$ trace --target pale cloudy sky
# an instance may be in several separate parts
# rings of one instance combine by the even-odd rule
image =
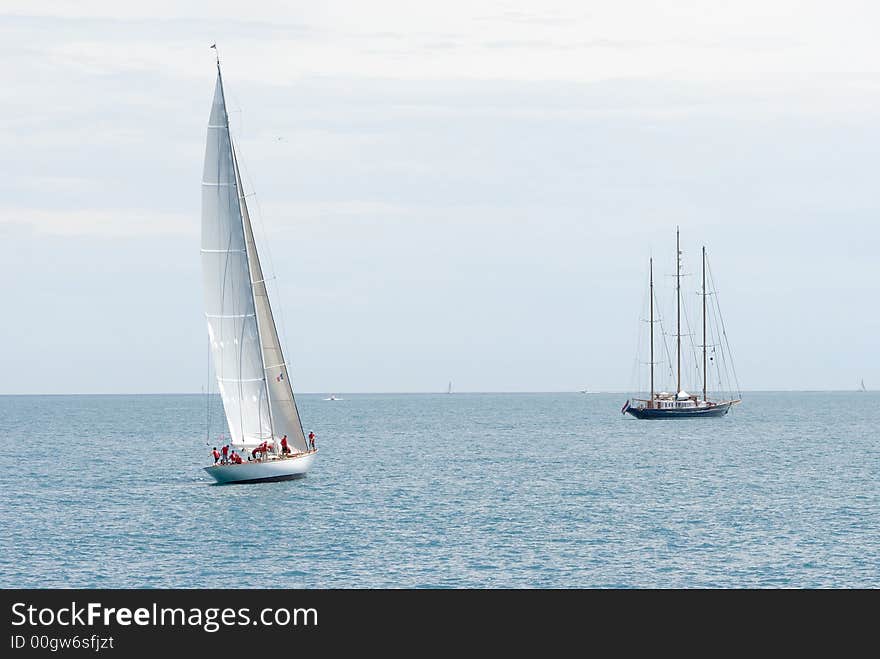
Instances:
[[[198,391],[206,382],[208,357],[199,260],[200,176],[214,77],[212,42],[220,46],[233,126],[254,198],[258,234],[278,276],[275,300],[298,391],[439,391],[452,379],[461,391],[625,390],[630,386],[648,256],[655,255],[663,287],[669,285],[676,223],[681,225],[685,256],[695,262],[701,243],[709,248],[741,383],[744,389],[852,389],[860,380],[880,388],[878,285],[880,281],[877,168],[880,151],[880,5],[869,2],[375,2],[3,2],[0,6],[0,161],[0,267],[7,299],[0,345],[0,393]]]

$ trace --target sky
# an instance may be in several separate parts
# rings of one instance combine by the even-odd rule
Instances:
[[[676,226],[680,226],[685,263],[696,274],[701,245],[709,254],[741,389],[855,389],[862,377],[869,389],[880,387],[878,284],[880,280],[877,167],[880,150],[880,4],[794,1],[446,2],[51,2],[4,0],[0,5],[0,265],[6,308],[0,333],[0,394],[197,392],[209,382],[199,251],[201,172],[215,73],[213,42],[222,60],[233,137],[238,145],[264,266],[275,278],[270,289],[296,392],[443,392],[451,380],[456,391],[629,391],[639,340],[649,257],[655,257],[659,296],[670,294]]]

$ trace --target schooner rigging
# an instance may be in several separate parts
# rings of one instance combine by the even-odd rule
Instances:
[[[708,354],[709,344],[707,314],[707,299],[712,294],[707,287],[707,254],[705,245],[702,249],[702,283],[700,292],[702,324],[701,360],[701,396],[690,394],[682,388],[682,290],[681,286],[682,255],[679,230],[676,228],[675,309],[676,313],[675,344],[675,393],[655,390],[655,334],[654,325],[660,321],[655,318],[655,291],[653,271],[653,257],[649,261],[649,348],[649,390],[647,399],[637,397],[626,401],[621,411],[640,419],[655,418],[678,418],[702,416],[722,416],[728,413],[732,406],[742,401],[737,388],[737,395],[714,401],[710,399],[708,389],[709,359]],[[722,327],[723,339],[726,343],[726,333]],[[724,355],[725,350],[723,346],[720,354]],[[728,344],[726,352],[730,353]]]

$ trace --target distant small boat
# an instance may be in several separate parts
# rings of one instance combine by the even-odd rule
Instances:
[[[453,392],[453,384],[451,380],[450,380],[448,384],[447,392],[445,393],[449,394],[452,394]]]
[[[334,394],[332,394],[328,397],[323,399],[323,400],[328,401],[337,401],[342,400],[344,399],[338,397]]]
[[[687,393],[682,387],[681,340],[681,253],[678,228],[676,234],[676,311],[677,315],[676,328],[676,374],[677,380],[676,393],[654,391],[654,322],[654,302],[653,259],[649,261],[650,353],[650,393],[648,399],[636,399],[627,400],[621,409],[622,414],[628,414],[639,419],[662,419],[696,417],[711,417],[727,415],[732,406],[741,402],[740,397],[716,402],[709,400],[707,393],[707,337],[706,324],[707,310],[706,301],[708,293],[706,287],[706,248],[702,247],[702,346],[702,396]]]
[[[862,392],[866,392],[867,390],[864,381],[864,379],[861,379],[860,385],[860,389],[858,389]]]

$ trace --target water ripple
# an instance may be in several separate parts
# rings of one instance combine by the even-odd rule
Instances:
[[[300,396],[301,416],[318,433],[321,452],[312,473],[299,481],[235,487],[211,487],[201,468],[207,460],[204,398],[197,396],[86,396],[0,397],[0,429],[7,445],[0,471],[0,498],[5,524],[0,556],[0,587],[420,587],[443,588],[478,587],[880,587],[880,447],[875,430],[879,396],[868,392],[852,407],[850,394],[753,393],[727,418],[673,422],[639,421],[619,415],[619,396],[563,394],[519,395],[350,395],[331,405],[317,396]],[[20,447],[34,445],[36,436],[42,448],[36,455],[22,454]]]

